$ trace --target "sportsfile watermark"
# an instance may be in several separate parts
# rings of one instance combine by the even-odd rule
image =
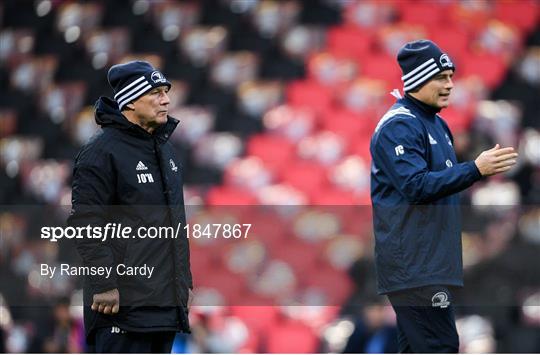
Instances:
[[[224,239],[247,239],[252,225],[250,224],[222,224],[218,223],[206,224],[178,224],[174,227],[170,226],[142,226],[135,228],[118,223],[108,223],[103,226],[69,226],[65,227],[51,226],[45,226],[41,228],[40,235],[41,238],[53,242],[63,239],[94,239],[104,242],[110,239],[175,239],[184,237],[196,239],[204,238],[213,239],[223,238]]]
[[[123,304],[130,306],[166,306],[170,301],[134,300],[140,290],[154,287],[161,274],[177,267],[174,256],[189,263],[197,305],[205,306],[254,306],[281,305],[340,306],[346,302],[360,306],[378,303],[374,257],[375,251],[392,254],[399,249],[401,236],[387,250],[374,249],[373,206],[267,206],[187,206],[172,210],[169,206],[85,206],[75,218],[70,218],[71,205],[62,210],[41,206],[5,206],[0,213],[0,249],[6,262],[3,271],[15,280],[23,275],[30,297],[22,297],[18,287],[4,287],[0,293],[9,298],[10,306],[26,306],[47,305],[53,297],[71,297],[87,282],[117,283]],[[463,244],[464,288],[451,288],[447,298],[436,290],[425,297],[425,306],[441,308],[447,304],[470,306],[522,307],[524,317],[537,319],[540,296],[537,279],[540,262],[538,255],[540,206],[481,206],[473,208],[462,206],[462,233],[455,238]],[[437,213],[442,218],[430,220],[443,230],[449,227],[446,206],[413,206],[426,223],[430,213]],[[383,210],[389,228],[401,228],[394,220],[400,209]],[[426,228],[418,223],[419,233],[415,236],[427,246],[434,239],[432,234],[420,234]],[[436,257],[442,267],[448,264],[443,253]],[[365,296],[351,297],[359,286]],[[76,299],[77,305],[83,305],[83,297]],[[184,284],[187,278],[180,275],[179,281]],[[491,248],[494,240],[498,241],[497,248]],[[86,259],[91,252],[96,258]]]

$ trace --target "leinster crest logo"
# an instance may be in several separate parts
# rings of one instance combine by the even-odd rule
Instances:
[[[151,77],[152,81],[155,83],[165,83],[166,81],[166,80],[162,73],[156,70],[157,71],[152,72]]]
[[[439,59],[440,65],[444,68],[450,68],[454,67],[454,65],[447,54],[442,54]]]
[[[437,292],[432,298],[432,306],[435,307],[446,308],[451,304],[448,300],[448,296],[446,292]]]
[[[178,166],[176,166],[175,162],[171,159],[169,160],[170,166],[172,171],[177,172],[178,170]]]

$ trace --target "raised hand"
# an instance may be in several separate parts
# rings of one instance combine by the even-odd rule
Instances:
[[[476,158],[475,163],[482,176],[489,176],[505,172],[511,169],[512,166],[516,164],[518,155],[515,151],[513,147],[500,148],[500,144],[496,144],[494,147],[488,150],[484,151]]]

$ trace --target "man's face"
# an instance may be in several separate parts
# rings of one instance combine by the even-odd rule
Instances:
[[[432,78],[416,92],[413,96],[426,104],[440,109],[448,107],[449,103],[449,98],[453,85],[452,79],[453,75],[453,70],[446,70],[439,73]]]
[[[169,90],[167,86],[160,86],[153,89],[133,102],[134,113],[143,127],[155,127],[167,123],[168,107],[170,100],[168,94],[167,94]]]

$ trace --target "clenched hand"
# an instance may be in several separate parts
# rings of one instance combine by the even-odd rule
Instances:
[[[117,288],[101,293],[93,295],[93,302],[91,306],[91,310],[106,314],[113,314],[118,313],[119,309],[119,293]]]

